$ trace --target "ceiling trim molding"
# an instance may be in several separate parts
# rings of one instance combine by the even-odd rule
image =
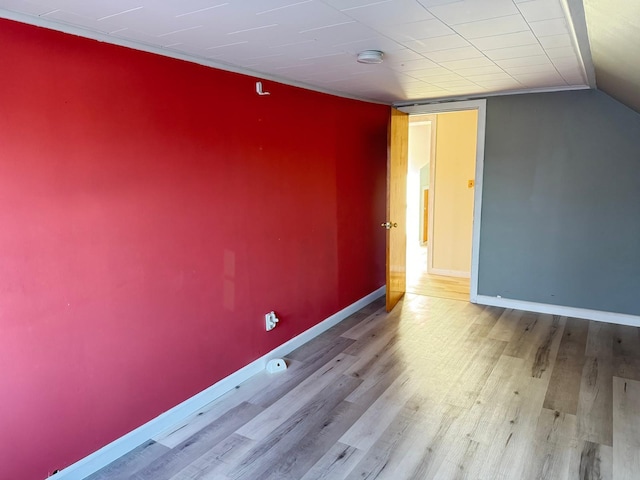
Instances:
[[[14,21],[98,41],[136,50],[185,61],[216,69],[244,75],[261,80],[265,80],[334,96],[376,104],[389,105],[391,103],[378,101],[367,98],[347,94],[343,92],[326,89],[301,82],[294,81],[275,76],[257,72],[249,69],[212,61],[135,41],[120,38],[104,33],[42,18],[10,11],[0,8],[0,18]]]
[[[588,85],[593,89],[597,88],[595,70],[592,57],[587,25],[583,0],[562,0],[562,4],[565,10],[565,15],[569,21],[574,42],[578,50],[578,58],[582,64],[583,69],[585,73]]]
[[[518,95],[538,93],[549,93],[567,91],[590,90],[591,88],[587,86],[568,86],[564,87],[553,87],[535,88],[507,91],[486,93],[474,95],[455,96],[423,99],[408,101],[396,102],[391,105],[395,108],[400,108],[421,105],[445,103],[481,99],[490,97]]]

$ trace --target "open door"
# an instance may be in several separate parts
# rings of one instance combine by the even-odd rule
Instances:
[[[387,193],[387,221],[381,225],[387,229],[386,256],[386,310],[391,311],[406,292],[406,187],[408,163],[408,147],[409,115],[392,108],[388,140]]]

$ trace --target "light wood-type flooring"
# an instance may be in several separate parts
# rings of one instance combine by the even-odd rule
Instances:
[[[433,275],[427,273],[427,247],[407,243],[407,250],[406,291],[415,294],[460,300],[469,301],[470,295],[470,282],[469,278],[464,278],[447,276]]]
[[[93,480],[311,479],[484,479],[623,480],[640,478],[640,337],[638,328],[476,305],[461,301],[408,294],[392,313],[386,314],[380,299],[287,356],[288,370],[278,374],[259,374],[181,424],[150,440],[89,478]]]

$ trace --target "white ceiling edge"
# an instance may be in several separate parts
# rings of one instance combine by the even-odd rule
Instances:
[[[100,32],[36,16],[15,12],[0,8],[0,17],[10,20],[123,47],[189,62],[216,69],[245,75],[260,80],[265,80],[339,97],[371,103],[399,107],[424,104],[458,101],[500,96],[580,90],[595,88],[595,70],[592,62],[586,27],[586,19],[581,0],[562,0],[563,8],[567,8],[566,15],[574,40],[574,44],[578,49],[578,55],[590,86],[567,86],[532,88],[517,90],[511,90],[469,95],[462,95],[401,101],[389,103],[320,87],[302,82],[292,80],[198,57],[131,40],[116,37]],[[577,16],[579,26],[577,30],[574,24],[575,20],[571,13]],[[587,57],[586,63],[582,55]]]
[[[595,67],[592,58],[587,26],[585,10],[584,5],[582,0],[561,0],[562,6],[569,24],[571,34],[573,38],[573,44],[578,51],[576,53],[586,77],[588,85],[593,89],[597,88],[596,82]]]
[[[185,61],[220,70],[241,74],[261,80],[267,80],[286,85],[344,98],[382,105],[390,105],[385,102],[347,94],[343,92],[326,89],[316,86],[254,71],[244,68],[217,62],[169,50],[139,42],[123,39],[99,32],[67,24],[7,10],[0,8],[0,18],[11,20],[31,25],[61,32],[127,48]]]
[[[474,95],[465,95],[423,99],[398,102],[393,103],[392,106],[399,109],[406,107],[454,102],[483,99],[491,97],[519,95],[541,93],[549,93],[567,91],[572,91],[591,90],[592,88],[588,86],[577,85],[576,86],[545,87],[514,90],[499,92],[493,92]]]

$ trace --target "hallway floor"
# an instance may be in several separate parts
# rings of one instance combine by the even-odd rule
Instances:
[[[431,275],[426,272],[427,258],[427,246],[407,245],[407,292],[422,295],[458,300],[469,301],[470,295],[470,282],[469,278],[465,278],[435,275]]]

